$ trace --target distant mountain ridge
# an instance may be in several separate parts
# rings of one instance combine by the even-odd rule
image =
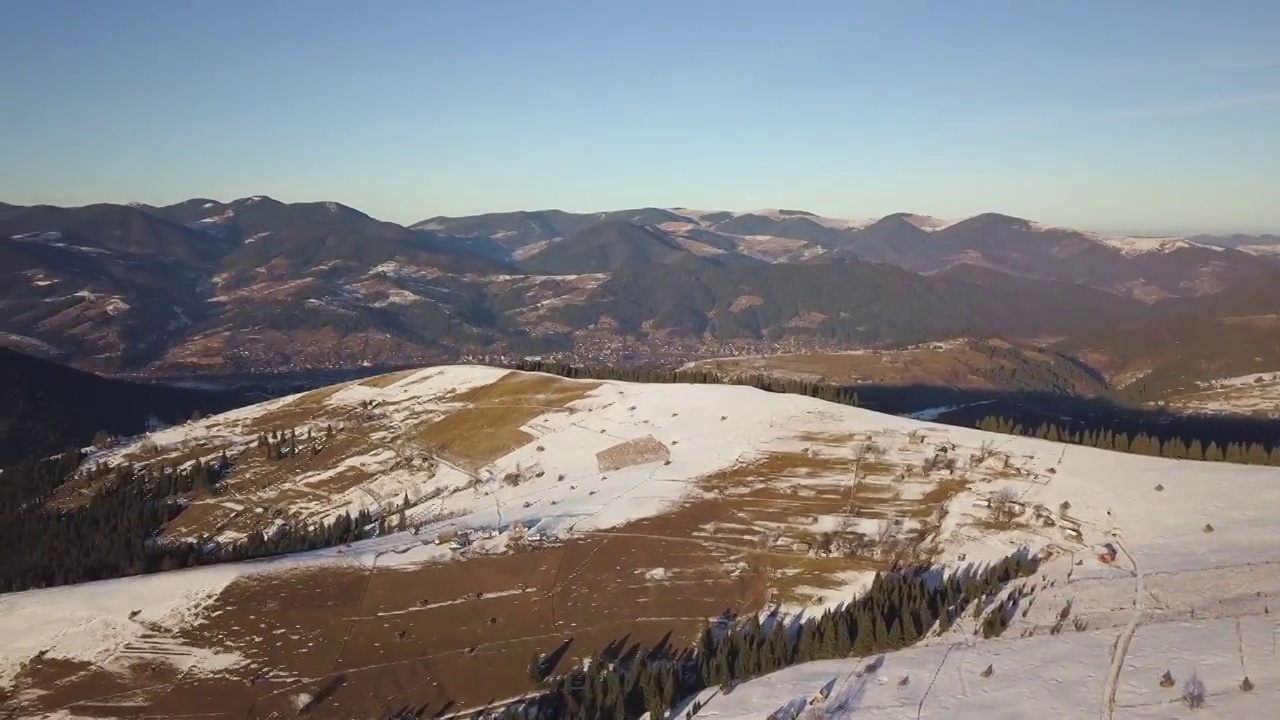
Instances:
[[[719,251],[743,254],[772,262],[795,262],[829,256],[869,260],[896,265],[918,272],[936,272],[956,264],[983,264],[1013,274],[1086,284],[1150,300],[1214,292],[1259,269],[1259,258],[1280,268],[1280,254],[1250,243],[1216,245],[1204,238],[1114,236],[1044,225],[1000,213],[984,213],[956,221],[900,212],[876,219],[832,219],[797,210],[768,210],[742,213],[673,209],[644,208],[591,214],[577,214],[556,210],[496,214],[458,218],[436,217],[413,226],[447,235],[486,239],[511,249],[511,258],[527,263],[538,254],[594,224],[620,221],[654,226],[707,255]],[[539,262],[538,267],[555,268],[557,263]]]
[[[862,219],[829,218],[794,209],[736,212],[643,208],[594,213],[531,211],[427,220],[406,228],[334,202],[283,203],[264,195],[228,201],[197,198],[166,206],[97,204],[78,208],[0,206],[0,345],[32,349],[94,371],[154,373],[259,373],[423,364],[476,356],[665,357],[736,343],[745,347],[892,344],[982,332],[1058,338],[1102,325],[1189,314],[1220,292],[1280,268],[1280,258],[1183,238],[1115,238],[989,213],[957,221],[905,213]]]

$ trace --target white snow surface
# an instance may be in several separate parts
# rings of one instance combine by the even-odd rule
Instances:
[[[231,564],[41,590],[0,595],[0,637],[5,638],[0,663],[0,687],[11,681],[22,661],[44,650],[47,657],[89,661],[110,669],[122,668],[148,650],[161,650],[164,657],[181,667],[214,670],[233,666],[243,661],[237,656],[184,646],[176,639],[164,635],[189,622],[235,577],[249,570],[250,564]],[[141,611],[133,618],[128,617],[134,610]]]
[[[783,220],[793,218],[803,218],[827,227],[839,229],[860,229],[876,222],[880,218],[841,218],[769,208],[742,212],[729,212],[734,218],[746,215],[757,215],[776,220]],[[707,210],[699,210],[687,208],[671,208],[672,212],[689,218],[701,225],[708,225],[701,219],[705,216],[725,211]]]
[[[1280,256],[1280,244],[1274,245],[1247,245],[1237,246],[1235,249],[1254,255],[1265,256]]]
[[[1268,717],[1280,696],[1280,661],[1276,649],[1280,623],[1274,614],[1280,605],[1280,543],[1267,534],[1268,517],[1280,501],[1273,470],[1194,462],[1158,460],[1073,446],[1067,448],[1046,490],[1071,491],[1071,516],[1112,518],[1085,531],[1092,543],[1115,542],[1122,550],[1116,565],[1104,565],[1086,551],[1054,559],[1026,582],[1039,586],[1027,616],[1019,615],[1001,639],[975,639],[971,625],[926,640],[914,648],[871,658],[840,659],[798,665],[743,684],[725,695],[712,688],[697,698],[707,705],[694,717],[733,720],[763,718],[781,707],[799,707],[830,683],[831,697],[806,709],[799,718],[903,720],[922,718],[1090,718],[1138,720],[1189,716],[1178,700],[1184,682],[1196,676],[1209,694],[1204,710],[1191,717],[1236,718]],[[1089,623],[1082,632],[1069,623],[1059,636],[1047,632],[1068,600],[1074,617]],[[1033,451],[1046,449],[1043,441],[1018,438],[1005,445]],[[1168,669],[1177,681],[1174,689],[1159,688],[1157,680]],[[1247,694],[1238,687],[1246,675],[1257,688]],[[880,663],[876,673],[857,676],[869,662]],[[994,670],[988,679],[980,675],[989,664]],[[683,717],[687,702],[672,718]]]
[[[1197,389],[1179,394],[1168,403],[1186,412],[1209,414],[1264,414],[1274,416],[1280,415],[1280,370],[1218,379],[1197,383]]]
[[[960,222],[962,220],[950,219],[944,219],[931,216],[914,214],[906,214],[903,219],[919,228],[930,232],[940,230]]]
[[[1280,371],[1271,371],[1217,379],[1197,383],[1199,387],[1217,389],[1237,387],[1255,384],[1260,384],[1267,381],[1280,381]]]
[[[375,470],[374,480],[315,509],[320,516],[378,508],[381,497],[416,502],[408,516],[419,532],[393,533],[340,549],[0,596],[0,687],[11,681],[22,663],[38,652],[118,666],[148,642],[165,644],[164,658],[212,673],[241,659],[183,647],[167,631],[189,621],[235,577],[302,565],[356,562],[381,567],[456,560],[463,553],[429,539],[451,531],[474,530],[472,552],[504,552],[515,522],[552,540],[660,514],[702,493],[695,480],[772,451],[805,451],[807,433],[858,433],[926,455],[938,441],[950,441],[962,455],[986,446],[1015,459],[1030,474],[1012,479],[993,474],[982,489],[1015,493],[1022,502],[1056,509],[1067,500],[1086,544],[1048,564],[1034,607],[999,640],[977,641],[960,626],[921,647],[890,654],[875,677],[855,679],[856,658],[805,664],[745,684],[727,695],[712,697],[698,718],[759,718],[835,679],[823,718],[1099,717],[1154,718],[1170,699],[1153,685],[1165,665],[1180,678],[1195,669],[1214,695],[1205,717],[1256,717],[1260,703],[1280,701],[1280,664],[1275,659],[1276,616],[1262,613],[1268,603],[1280,613],[1280,543],[1272,538],[1280,504],[1280,468],[1169,460],[951,427],[747,387],[606,382],[563,412],[547,412],[522,428],[536,439],[473,474],[445,463],[433,474],[393,465],[389,450],[349,460]],[[507,371],[482,366],[448,366],[411,372],[385,388],[348,384],[325,401],[342,407],[372,401],[395,422],[445,411],[452,393],[494,382]],[[970,490],[950,500],[940,534],[944,562],[952,567],[997,559],[1020,547],[1040,548],[1055,541],[1040,528],[994,534],[964,520],[980,496]],[[220,437],[251,444],[254,434],[237,427],[295,398],[284,398],[160,431],[89,460],[109,460],[148,438],[160,445]],[[594,454],[620,442],[652,435],[670,448],[670,464],[652,462],[601,473]],[[1051,636],[1046,631],[1068,599],[1090,628]],[[842,588],[821,593],[820,605],[835,606],[866,585],[866,573],[841,575]],[[1086,547],[1116,542],[1123,550],[1116,565],[1103,565]],[[512,487],[496,480],[505,473],[536,468],[544,473]],[[1259,689],[1246,696],[1234,689],[1241,664]],[[650,582],[666,581],[663,568],[637,568]],[[927,435],[929,445],[907,445],[904,439],[911,432]],[[437,488],[465,489],[418,501]],[[1044,632],[1020,639],[1018,629],[1035,626]],[[996,677],[983,680],[976,673],[993,663]],[[1123,648],[1112,672],[1112,645]],[[837,522],[822,516],[818,528]]]
[[[1051,580],[1055,588],[1037,593],[1026,618],[1019,614],[1001,639],[975,639],[969,625],[926,640],[911,649],[865,658],[836,659],[802,664],[742,684],[725,695],[711,688],[696,698],[705,705],[694,717],[727,720],[762,719],[781,707],[803,707],[825,687],[831,690],[829,698],[812,704],[798,717],[814,720],[899,720],[967,718],[1022,720],[1029,717],[1118,720],[1194,717],[1242,719],[1272,717],[1270,709],[1280,698],[1280,660],[1275,649],[1280,623],[1266,610],[1280,592],[1280,579],[1274,565],[1165,575],[1152,574],[1141,564],[1123,562],[1123,568],[1105,568],[1089,557],[1085,567],[1074,566],[1069,557],[1045,565],[1043,576],[1031,579],[1042,587]],[[1178,701],[1185,683],[1194,677],[1203,683],[1208,697],[1204,709],[1193,715]],[[1067,601],[1073,601],[1072,614],[1089,624],[1080,632],[1069,622],[1057,636],[1048,630]],[[1160,688],[1158,680],[1168,670],[1176,680],[1173,688]],[[1239,688],[1246,675],[1256,687],[1248,694]],[[682,718],[692,699],[669,716]]]
[[[9,236],[10,240],[27,243],[35,243],[70,251],[93,255],[111,255],[110,251],[104,249],[75,245],[59,242],[64,237],[60,231],[41,231]]]
[[[1085,233],[1092,238],[1119,251],[1126,256],[1134,256],[1149,253],[1155,253],[1166,254],[1180,249],[1199,248],[1217,251],[1225,251],[1223,247],[1192,241],[1182,237],[1111,236]]]

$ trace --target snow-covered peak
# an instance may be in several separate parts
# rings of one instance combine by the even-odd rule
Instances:
[[[709,210],[700,210],[688,208],[670,208],[671,212],[684,216],[700,223],[705,215],[717,214],[723,211]]]
[[[765,217],[778,221],[797,218],[802,218],[830,228],[841,229],[860,229],[875,222],[880,218],[845,218],[824,216],[802,211],[773,208],[758,209],[744,212],[738,212],[714,210],[701,210],[686,208],[671,208],[672,212],[685,216],[698,223],[705,225],[704,217],[710,215],[718,215],[726,213],[732,217],[753,216]]]
[[[1280,256],[1280,245],[1245,245],[1234,248],[1253,255],[1264,256]]]
[[[1089,233],[1090,237],[1108,246],[1118,250],[1126,256],[1133,256],[1152,253],[1166,254],[1181,249],[1200,248],[1221,251],[1226,250],[1223,247],[1194,242],[1182,237],[1115,236],[1108,236]]]
[[[1031,222],[1032,229],[1041,232],[1067,232],[1078,233],[1093,241],[1114,249],[1129,257],[1154,253],[1165,254],[1182,249],[1199,248],[1217,251],[1225,251],[1224,247],[1193,241],[1183,236],[1112,235],[1078,230],[1060,226],[1052,226]]]
[[[836,229],[860,229],[873,223],[880,218],[845,218],[824,216],[801,211],[778,209],[761,209],[745,213],[738,213],[734,215],[754,215],[766,217],[778,221],[797,218],[803,218],[824,226]]]
[[[931,232],[943,229],[959,222],[961,220],[939,218],[926,215],[912,214],[908,213],[900,216],[907,222],[922,230]]]

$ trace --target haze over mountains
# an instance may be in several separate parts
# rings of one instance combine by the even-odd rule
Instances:
[[[261,195],[227,202],[198,198],[167,206],[99,204],[76,208],[2,206],[0,216],[0,326],[6,345],[98,371],[160,375],[200,373],[257,373],[410,365],[484,355],[512,358],[532,354],[595,362],[641,357],[645,362],[674,363],[694,357],[799,348],[892,345],[971,334],[1054,339],[1116,326],[1205,313],[1235,317],[1280,274],[1273,236],[1119,238],[991,213],[953,221],[905,213],[870,219],[836,219],[796,210],[735,212],[645,208],[586,214],[553,210],[431,218],[408,227],[379,220],[337,202],[283,203]],[[1249,288],[1228,309],[1212,298],[1234,286]]]

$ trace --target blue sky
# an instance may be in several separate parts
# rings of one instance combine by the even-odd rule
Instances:
[[[650,205],[747,210],[780,206],[854,218],[906,210],[949,217],[990,210],[1104,231],[1280,230],[1280,2],[916,0],[567,2],[562,0],[263,0],[191,1],[2,0],[0,18],[0,200],[17,203],[170,202],[194,196],[228,199],[262,193],[284,200],[338,200],[384,218],[407,223],[435,215],[553,207],[581,211]]]

